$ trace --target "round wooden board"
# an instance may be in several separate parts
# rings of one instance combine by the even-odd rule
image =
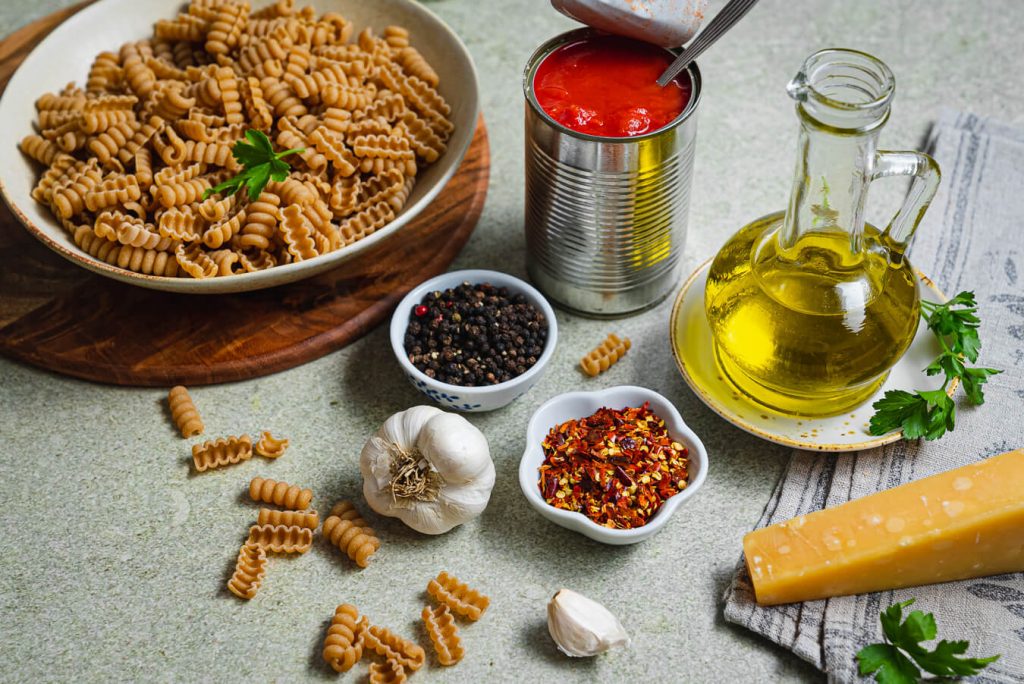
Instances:
[[[487,133],[482,116],[464,161],[437,198],[409,225],[358,258],[330,272],[290,285],[242,294],[209,296],[179,295],[149,290],[113,281],[72,265],[35,240],[4,205],[0,205],[0,353],[60,373],[99,382],[140,386],[198,385],[240,380],[289,369],[343,347],[377,326],[413,286],[445,270],[468,240],[480,217],[488,186],[490,159]],[[0,91],[23,58],[59,23],[88,3],[82,3],[34,22],[0,41]]]

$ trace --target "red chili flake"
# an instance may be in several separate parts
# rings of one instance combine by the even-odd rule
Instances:
[[[539,487],[547,503],[558,508],[580,512],[601,525],[612,528],[628,529],[645,525],[666,500],[686,487],[688,480],[688,450],[670,437],[662,419],[646,403],[640,407],[628,407],[618,411],[605,407],[588,417],[563,423],[552,428],[543,442],[545,460],[540,469]]]
[[[428,311],[428,307],[425,305],[420,304],[420,305],[415,306],[413,312],[415,316],[420,317],[425,316]]]

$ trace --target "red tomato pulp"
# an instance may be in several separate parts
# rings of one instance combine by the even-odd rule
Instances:
[[[672,55],[663,49],[643,42],[616,36],[601,35],[562,45],[547,55],[538,67],[533,82],[534,91],[538,102],[545,112],[561,124],[575,131],[601,137],[627,137],[641,135],[658,130],[673,120],[683,111],[691,96],[691,83],[685,73],[662,89],[655,81],[672,61]]]

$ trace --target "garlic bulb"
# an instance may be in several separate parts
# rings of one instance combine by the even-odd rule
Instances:
[[[629,646],[630,639],[624,628],[617,618],[601,604],[568,589],[560,589],[548,603],[548,626],[550,634],[560,650],[568,656],[577,657],[595,656],[617,646]]]
[[[410,527],[424,534],[441,534],[479,515],[486,508],[495,479],[495,471],[486,438],[479,430],[460,415],[444,412],[432,406],[416,406],[391,416],[363,448],[360,460],[364,495],[371,508],[381,515],[397,517]]]

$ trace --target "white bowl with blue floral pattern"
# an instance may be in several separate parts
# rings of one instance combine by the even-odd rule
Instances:
[[[484,412],[504,407],[526,392],[538,382],[552,357],[557,341],[557,323],[553,309],[540,292],[526,282],[516,277],[496,271],[471,269],[449,272],[427,280],[409,292],[399,304],[392,317],[390,327],[390,340],[393,351],[406,376],[419,391],[446,409],[467,412]],[[404,347],[404,339],[412,310],[429,293],[455,287],[465,282],[475,285],[488,283],[494,286],[507,288],[511,293],[520,293],[545,316],[548,326],[547,338],[542,354],[535,364],[524,373],[508,381],[492,385],[469,387],[445,383],[428,376],[414,366],[410,361]]]

